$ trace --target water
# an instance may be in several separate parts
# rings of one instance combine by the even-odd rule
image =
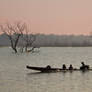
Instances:
[[[30,70],[26,69],[26,65],[39,66],[45,66],[49,64],[53,67],[61,67],[64,62],[68,67],[70,65],[68,64],[73,64],[74,67],[79,68],[80,64],[80,62],[85,61],[85,63],[90,64],[92,67],[92,47],[54,47],[44,47],[40,48],[40,51],[35,53],[30,54],[30,53],[19,54],[15,54],[10,51],[12,51],[10,48],[6,47],[2,48],[0,48],[0,92],[92,92],[92,73],[91,71],[83,73],[84,72],[77,71],[70,73],[71,72],[63,73],[62,72],[56,73],[40,73]]]

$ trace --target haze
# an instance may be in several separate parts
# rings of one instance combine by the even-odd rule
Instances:
[[[58,35],[65,34],[82,34],[86,35],[90,33],[92,30],[92,0],[0,0],[0,22],[13,21],[25,21],[31,25],[31,31],[35,33],[53,34],[60,34]]]

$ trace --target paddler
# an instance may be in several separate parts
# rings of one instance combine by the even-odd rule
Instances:
[[[73,70],[73,68],[72,64],[70,64],[69,69],[69,70]]]
[[[51,66],[49,65],[46,66],[47,69],[51,69]]]
[[[67,65],[63,64],[62,69],[65,70],[66,70],[66,66]]]
[[[81,65],[80,70],[88,70],[89,69],[89,65],[85,65],[84,62],[81,62],[82,66]]]

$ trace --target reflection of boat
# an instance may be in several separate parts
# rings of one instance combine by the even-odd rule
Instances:
[[[76,71],[92,71],[92,69],[84,70],[76,69],[70,70],[68,69],[64,70],[60,68],[53,68],[41,67],[36,67],[30,66],[26,66],[26,68],[38,71],[43,72],[64,72],[71,71],[69,72]]]

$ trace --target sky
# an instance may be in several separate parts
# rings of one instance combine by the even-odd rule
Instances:
[[[31,32],[36,33],[53,34],[60,34],[58,35],[67,34],[73,34],[77,35],[81,34],[88,35],[92,30],[92,0],[0,0],[0,23],[14,21],[20,21],[25,22],[30,25],[31,29]]]

